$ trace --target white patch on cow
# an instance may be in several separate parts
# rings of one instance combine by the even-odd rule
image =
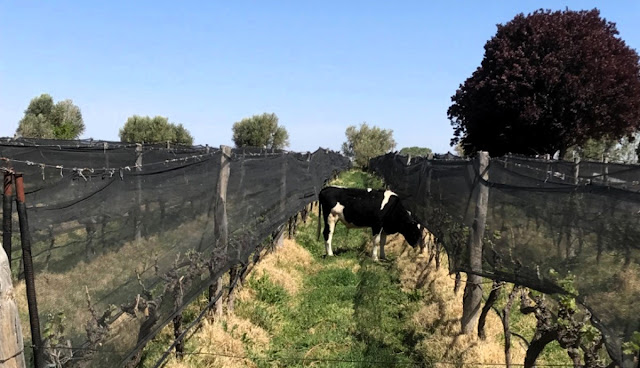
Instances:
[[[352,224],[347,222],[344,216],[344,206],[338,202],[337,202],[335,206],[331,209],[329,214],[327,217],[327,223],[329,227],[329,233],[327,239],[325,243],[325,249],[327,256],[333,256],[332,247],[332,240],[335,227],[338,221],[344,223],[347,228],[355,228],[356,226]]]
[[[337,217],[337,219],[341,221],[347,228],[357,228],[357,226],[351,223],[347,222],[347,221],[344,215],[344,206],[338,202],[337,202],[335,206],[332,208],[330,213]]]
[[[418,229],[421,229],[421,224],[419,224],[417,225]]]
[[[392,192],[393,191],[386,190],[384,193],[384,197],[382,202],[381,205],[380,209],[381,211],[384,207],[389,201],[391,196],[397,196],[396,193]]]
[[[367,188],[367,192],[371,192],[372,190],[372,188]]]
[[[333,256],[332,247],[331,245],[333,233],[334,233],[335,226],[338,220],[337,216],[330,213],[327,218],[327,222],[329,227],[329,232],[325,246],[326,255],[329,256]]]

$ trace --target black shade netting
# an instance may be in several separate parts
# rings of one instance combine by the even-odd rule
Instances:
[[[578,301],[592,313],[594,324],[604,333],[608,353],[618,362],[623,362],[622,343],[630,339],[634,331],[640,331],[640,194],[635,189],[640,178],[640,166],[596,163],[579,163],[576,181],[576,163],[557,162],[509,156],[490,160],[487,181],[481,180],[477,161],[459,160],[415,160],[409,165],[406,157],[390,154],[371,159],[370,165],[402,199],[406,207],[415,214],[443,245],[449,256],[451,272],[469,272],[493,279],[511,282],[550,294],[564,293],[560,280],[573,275]],[[474,219],[479,186],[488,186],[488,204],[483,249],[483,270],[471,270],[469,258],[469,229]]]
[[[290,217],[316,198],[317,193],[330,176],[349,167],[349,160],[337,153],[320,149],[313,153],[274,152],[256,149],[234,150],[230,156],[223,156],[222,150],[205,147],[167,147],[163,145],[137,145],[112,142],[1,139],[0,144],[0,166],[23,174],[24,178],[40,323],[47,352],[62,355],[68,366],[112,367],[121,365],[138,351],[185,306],[234,265],[247,263],[250,255]],[[14,212],[11,260],[18,302],[22,311],[26,345],[30,345],[18,216]],[[222,162],[229,169],[226,200],[218,195]]]

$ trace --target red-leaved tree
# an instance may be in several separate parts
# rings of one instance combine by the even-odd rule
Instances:
[[[635,131],[640,125],[640,72],[638,54],[620,39],[615,24],[601,18],[598,9],[586,11],[561,11],[539,10],[527,15],[520,14],[504,25],[498,25],[496,35],[486,43],[484,58],[478,68],[457,91],[448,110],[448,116],[454,129],[453,145],[460,143],[467,154],[486,149],[493,157],[508,153],[539,154],[559,151],[563,154],[568,147],[582,144],[588,139],[618,139]]]

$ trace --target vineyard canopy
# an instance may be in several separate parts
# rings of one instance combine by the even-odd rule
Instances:
[[[186,305],[234,265],[247,263],[250,254],[292,216],[316,198],[325,181],[337,172],[349,168],[349,160],[336,152],[320,149],[312,153],[297,153],[250,148],[233,150],[228,158],[221,150],[202,146],[169,148],[163,145],[140,145],[98,141],[13,140],[8,138],[0,140],[0,167],[24,173],[36,287],[41,328],[47,333],[64,326],[64,332],[44,341],[47,350],[64,349],[69,339],[73,356],[70,366],[112,367],[121,365],[130,358]],[[14,213],[12,260],[12,271],[17,279],[24,278],[17,218]],[[217,195],[222,161],[230,170],[225,202]],[[223,241],[222,225],[214,222],[225,210],[228,224],[228,242]],[[16,294],[24,302],[24,282],[16,282]],[[24,345],[31,344],[27,334]]]
[[[439,240],[449,255],[451,272],[469,272],[493,279],[511,282],[551,294],[564,292],[553,269],[562,277],[574,274],[578,301],[592,312],[594,324],[605,334],[607,351],[618,362],[622,362],[622,343],[630,339],[634,331],[640,330],[640,193],[640,166],[586,162],[578,163],[510,156],[490,159],[487,182],[482,179],[476,161],[457,159],[409,159],[392,153],[371,160],[370,168],[382,176],[391,189],[400,195],[404,204]],[[488,186],[488,210],[481,270],[472,270],[469,259],[469,229],[474,220],[477,190],[480,185]]]

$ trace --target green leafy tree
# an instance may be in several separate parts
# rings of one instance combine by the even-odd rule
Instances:
[[[182,124],[179,124],[174,126],[175,138],[175,142],[178,143],[186,145],[192,145],[193,143],[193,138],[189,132]]]
[[[597,140],[595,139],[588,139],[585,143],[580,146],[574,146],[569,149],[563,159],[572,159],[574,151],[582,160],[601,161],[606,156],[609,162],[628,163],[637,163],[637,155],[636,151],[638,147],[638,139],[633,135],[618,140],[604,139]]]
[[[78,106],[73,104],[72,100],[68,99],[59,102],[54,106],[51,112],[51,120],[53,127],[54,136],[59,139],[74,139],[80,136],[80,135],[85,129],[81,112]]]
[[[485,54],[480,66],[460,87],[452,99],[453,103],[447,111],[454,130],[453,144],[461,143],[467,155],[485,149],[494,157],[505,153],[540,154],[560,151],[562,158],[568,148],[575,145],[581,146],[589,139],[606,139],[615,141],[636,131],[640,124],[640,70],[638,54],[619,38],[615,24],[601,18],[598,9],[586,11],[561,11],[539,10],[527,15],[520,14],[506,24],[498,26],[496,35],[485,44]]]
[[[16,133],[23,137],[35,138],[72,139],[76,139],[83,133],[85,128],[81,112],[78,106],[74,105],[71,99],[64,100],[54,104],[53,98],[47,94],[43,94],[31,100],[29,105],[25,111],[25,114],[19,123]]]
[[[193,145],[193,138],[190,133],[186,130],[182,124],[177,125],[169,122],[168,118],[160,116],[151,117],[134,115],[128,118],[126,124],[119,130],[119,135],[122,142],[153,143],[161,143],[170,142],[176,144]]]
[[[393,138],[393,130],[382,129],[376,126],[370,127],[365,121],[358,129],[354,126],[349,126],[346,130],[347,141],[343,143],[342,150],[345,155],[352,158],[357,165],[368,168],[369,160],[374,157],[385,154],[395,148],[396,143]]]
[[[289,136],[285,127],[278,125],[279,119],[275,113],[264,113],[260,115],[255,115],[249,118],[245,118],[238,122],[234,123],[232,128],[233,136],[232,138],[236,147],[258,147],[272,149],[283,149],[289,145]]]
[[[460,157],[465,157],[467,156],[464,151],[464,149],[460,143],[459,143],[455,145],[454,150],[456,155]]]
[[[432,150],[431,149],[426,147],[421,147],[413,146],[411,147],[406,147],[402,148],[399,152],[400,154],[405,156],[420,157],[428,157],[432,154]]]

